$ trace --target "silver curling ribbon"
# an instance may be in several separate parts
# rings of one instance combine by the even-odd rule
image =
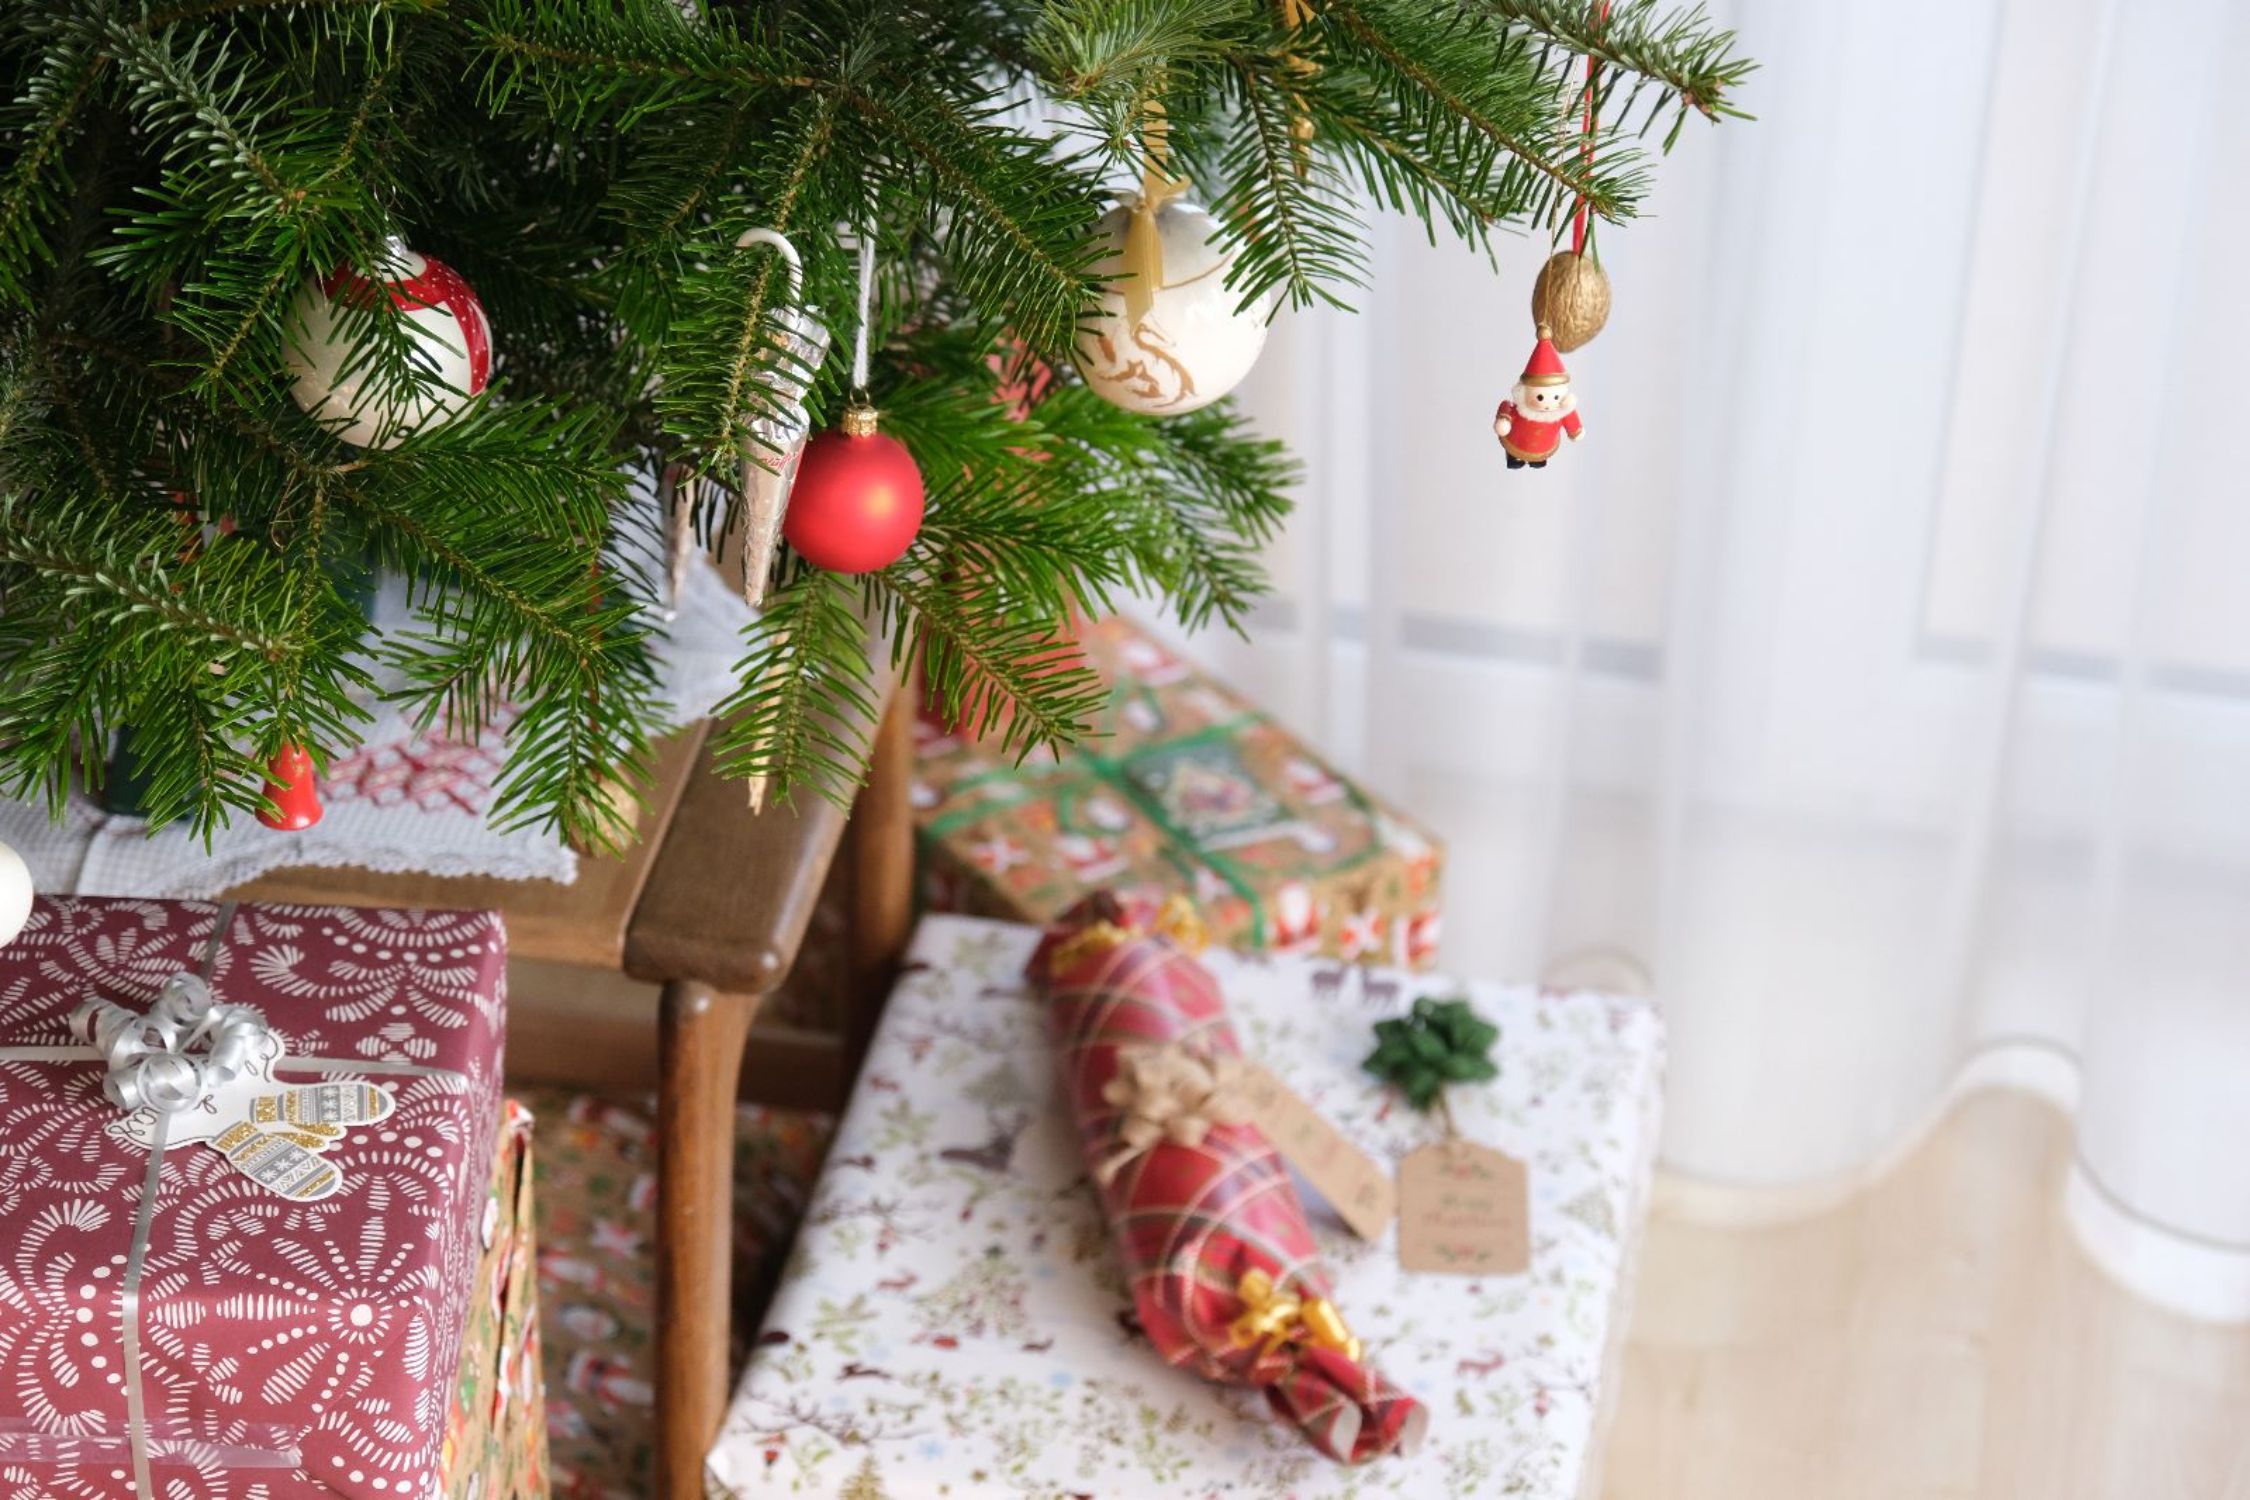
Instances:
[[[768,310],[766,325],[777,352],[765,409],[745,421],[741,445],[739,481],[744,504],[744,530],[741,561],[743,598],[754,609],[764,598],[788,503],[811,424],[803,401],[829,350],[829,333],[815,311],[802,302],[802,263],[787,238],[770,229],[753,229],[740,236],[738,246],[767,245],[781,254],[787,278],[787,301]]]

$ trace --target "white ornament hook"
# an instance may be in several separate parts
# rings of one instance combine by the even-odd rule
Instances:
[[[765,227],[757,227],[745,231],[736,242],[737,248],[748,248],[754,245],[763,245],[775,250],[783,258],[788,286],[788,300],[793,304],[801,301],[803,273],[801,257],[791,242],[781,232]]]

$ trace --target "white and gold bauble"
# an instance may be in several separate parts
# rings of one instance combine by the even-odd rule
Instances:
[[[389,448],[416,432],[444,422],[489,384],[493,352],[490,325],[475,293],[457,272],[394,241],[371,274],[344,267],[320,281],[307,280],[292,304],[286,329],[286,357],[296,403],[340,438],[356,446]],[[366,318],[349,312],[386,296],[397,309],[410,345],[411,381],[389,380],[357,346],[367,337]]]
[[[1154,229],[1133,233],[1138,202],[1122,204],[1104,217],[1095,231],[1106,252],[1093,268],[1098,275],[1120,278],[1106,283],[1097,312],[1080,325],[1075,361],[1089,387],[1126,410],[1158,416],[1192,412],[1226,395],[1248,374],[1263,347],[1275,300],[1270,295],[1239,309],[1240,294],[1224,285],[1233,257],[1221,242],[1217,222],[1201,208],[1174,199],[1148,215]],[[1149,250],[1154,250],[1154,291],[1147,289]]]

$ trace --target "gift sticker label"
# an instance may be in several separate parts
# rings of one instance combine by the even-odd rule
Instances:
[[[1253,1122],[1270,1142],[1361,1238],[1378,1239],[1397,1212],[1398,1202],[1392,1181],[1384,1168],[1312,1108],[1285,1083],[1263,1066],[1251,1064],[1244,1071],[1243,1085]]]
[[[1408,1271],[1465,1274],[1516,1274],[1529,1268],[1527,1168],[1524,1163],[1490,1147],[1456,1138],[1412,1151],[1400,1164],[1398,1190],[1400,1264]]]

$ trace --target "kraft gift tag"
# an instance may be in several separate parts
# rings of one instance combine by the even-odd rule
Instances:
[[[1363,1239],[1378,1239],[1397,1212],[1398,1200],[1392,1181],[1382,1167],[1295,1094],[1281,1079],[1259,1064],[1247,1067],[1244,1085],[1253,1121],[1275,1148]]]
[[[1401,1161],[1397,1194],[1400,1223],[1398,1245],[1401,1266],[1406,1270],[1471,1274],[1516,1274],[1529,1266],[1527,1170],[1525,1164],[1497,1150],[1453,1136],[1440,1143],[1416,1149]]]

